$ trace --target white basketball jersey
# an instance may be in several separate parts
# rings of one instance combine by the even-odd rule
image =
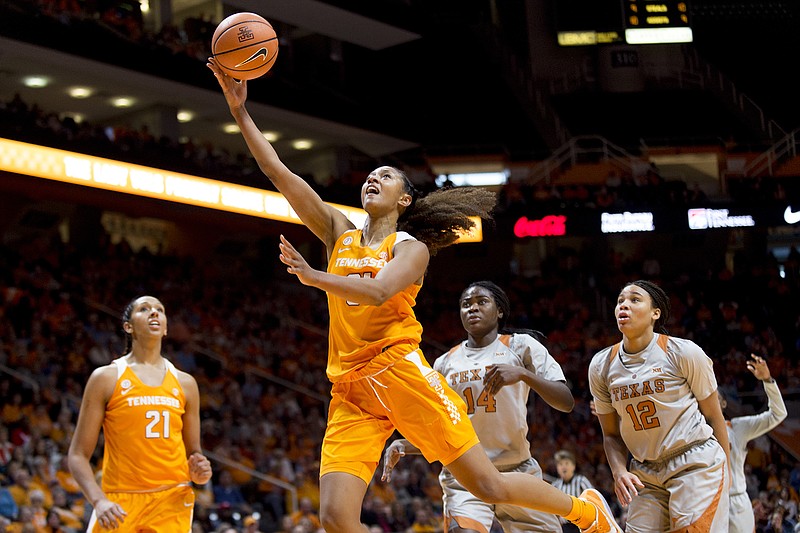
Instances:
[[[781,393],[776,383],[762,382],[768,398],[768,410],[755,415],[736,417],[731,419],[728,423],[728,434],[731,447],[730,455],[731,471],[731,484],[730,493],[734,495],[746,492],[747,486],[744,471],[744,465],[747,453],[747,446],[748,442],[770,431],[786,418],[787,412]]]
[[[495,396],[484,391],[483,379],[490,365],[504,364],[524,367],[538,376],[551,381],[566,381],[561,367],[542,344],[528,334],[499,335],[492,344],[482,348],[469,348],[464,341],[436,360],[433,367],[446,378],[447,382],[466,402],[468,414],[479,438],[491,461],[496,465],[515,465],[530,458],[530,445],[528,441],[527,402],[530,390],[527,384],[520,382],[501,388]]]
[[[592,359],[589,369],[589,382],[598,415],[616,412],[620,419],[621,436],[631,454],[638,461],[655,461],[690,443],[707,439],[712,436],[713,430],[699,410],[698,401],[707,398],[718,389],[712,361],[697,344],[689,340],[656,334],[649,345],[637,354],[626,354],[620,342],[599,352]]]

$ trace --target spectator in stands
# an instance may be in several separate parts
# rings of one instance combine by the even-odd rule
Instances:
[[[459,304],[461,322],[468,338],[452,348],[434,362],[433,368],[444,376],[449,386],[459,393],[467,405],[467,412],[484,448],[495,466],[503,471],[522,472],[542,479],[542,469],[531,455],[525,424],[529,394],[533,391],[553,408],[563,412],[572,411],[574,401],[560,366],[541,342],[544,338],[538,331],[506,329],[506,324],[511,318],[511,303],[505,291],[492,281],[477,281],[468,285],[460,295]],[[445,526],[448,531],[489,530],[495,519],[508,529],[524,527],[529,531],[551,533],[559,528],[558,516],[509,505],[491,504],[481,501],[456,481],[445,466],[440,476],[441,487],[444,492],[444,510]],[[397,439],[390,444],[384,453],[383,480],[388,482],[393,468],[404,454],[420,454],[420,450],[405,439]],[[584,495],[581,491],[571,496],[578,497]]]
[[[3,485],[0,485],[0,516],[14,520],[17,516],[19,511],[19,507],[14,497],[7,487]]]
[[[330,342],[327,375],[334,384],[321,461],[321,520],[328,533],[352,532],[362,528],[359,511],[385,443],[396,429],[420,447],[430,461],[440,460],[471,493],[493,503],[513,503],[565,516],[588,531],[620,531],[601,496],[589,495],[584,500],[568,496],[536,477],[517,473],[498,473],[479,443],[460,398],[440,380],[420,352],[421,327],[412,310],[432,254],[456,241],[459,232],[473,227],[468,215],[490,218],[496,196],[480,188],[442,189],[420,199],[407,176],[397,168],[382,166],[372,171],[363,186],[361,200],[368,217],[361,231],[339,210],[325,203],[307,182],[286,167],[245,109],[248,82],[235,80],[221,72],[212,56],[208,64],[223,90],[228,106],[258,164],[303,221],[327,248],[332,272],[313,270],[287,239],[281,236],[280,259],[300,282],[328,293],[330,320]],[[422,429],[433,423],[447,429],[440,435]]]
[[[768,410],[756,415],[734,417],[728,421],[727,428],[730,444],[730,466],[731,470],[730,495],[729,533],[751,533],[755,527],[755,519],[751,502],[747,492],[747,487],[744,472],[744,466],[748,442],[772,430],[786,418],[787,412],[782,396],[777,384],[771,375],[766,361],[763,357],[752,354],[746,365],[747,369],[762,383],[768,399]],[[720,406],[724,413],[728,405],[727,398],[722,391],[718,390]]]
[[[780,506],[776,506],[772,513],[766,527],[762,528],[763,533],[794,533],[795,526],[796,524],[785,516],[785,510]]]
[[[299,525],[305,521],[306,521],[312,525],[314,529],[320,528],[321,526],[318,514],[313,505],[313,502],[308,498],[301,498],[298,502],[298,509],[290,514],[292,525]]]
[[[717,384],[712,361],[698,345],[690,340],[667,336],[664,326],[670,318],[670,299],[662,288],[651,281],[640,280],[626,284],[619,293],[614,313],[622,341],[598,352],[591,361],[588,374],[589,384],[602,430],[607,460],[613,474],[616,494],[621,504],[629,506],[627,524],[629,531],[668,531],[697,527],[693,522],[703,517],[704,530],[716,533],[727,532],[729,502],[728,483],[729,445],[726,427],[716,392]]]
[[[248,513],[252,512],[251,507],[245,499],[239,486],[234,483],[230,470],[225,469],[220,472],[218,482],[213,485],[214,503],[218,506],[226,504],[236,511]]]
[[[89,527],[117,528],[128,519],[130,524],[157,530],[168,524],[172,527],[182,523],[184,532],[190,529],[194,498],[191,483],[204,484],[212,477],[211,464],[202,453],[200,441],[199,392],[195,378],[176,368],[162,356],[162,340],[167,332],[167,317],[164,305],[154,296],[141,296],[132,300],[123,310],[122,325],[128,339],[126,354],[109,365],[95,369],[86,384],[75,434],[69,449],[69,467],[85,496],[94,509]],[[102,426],[104,435],[104,455],[102,487],[97,483],[91,462]],[[153,409],[153,398],[159,398],[158,409]]]

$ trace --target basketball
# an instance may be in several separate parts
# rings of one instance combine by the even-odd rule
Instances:
[[[213,35],[211,45],[212,54],[221,70],[231,77],[240,80],[249,80],[257,78],[268,72],[274,64],[278,53],[278,41],[276,33],[271,24],[261,16],[250,12],[241,12],[230,15],[220,22]]]

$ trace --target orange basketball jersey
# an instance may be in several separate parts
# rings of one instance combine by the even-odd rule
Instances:
[[[144,384],[122,357],[113,361],[118,371],[118,379],[107,405],[103,427],[105,441],[102,482],[104,492],[141,492],[161,489],[190,482],[188,465],[182,433],[186,399],[177,376],[177,369],[166,359],[167,372],[161,385],[153,387]]]
[[[421,339],[422,328],[415,316],[413,309],[421,285],[412,284],[396,294],[379,306],[360,304],[328,293],[328,300],[330,316],[329,337],[329,350],[327,372],[330,381],[336,382],[361,369],[378,356],[383,354],[380,364],[387,366],[395,359],[402,357],[416,349]],[[390,235],[375,249],[361,245],[362,230],[349,230],[338,238],[328,263],[328,272],[342,276],[376,277],[380,271],[392,259],[395,245],[406,240],[413,240],[412,236],[404,232],[397,232]],[[388,348],[393,346],[398,346],[397,354]]]

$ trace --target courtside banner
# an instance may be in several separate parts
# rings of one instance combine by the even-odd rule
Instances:
[[[0,138],[0,170],[27,176],[162,200],[280,221],[301,224],[300,220],[283,195],[270,191],[113,160]],[[367,216],[363,209],[332,203],[328,203],[349,218],[357,228],[362,228]],[[462,234],[457,243],[481,242],[483,238],[482,220],[478,217],[468,217],[475,223],[471,231]]]
[[[287,222],[301,224],[300,220],[285,198],[279,193],[200,177],[183,174],[56,149],[0,138],[0,170],[34,177],[185,204]],[[329,204],[345,214],[357,227],[361,227],[367,215],[362,209],[336,204]]]

